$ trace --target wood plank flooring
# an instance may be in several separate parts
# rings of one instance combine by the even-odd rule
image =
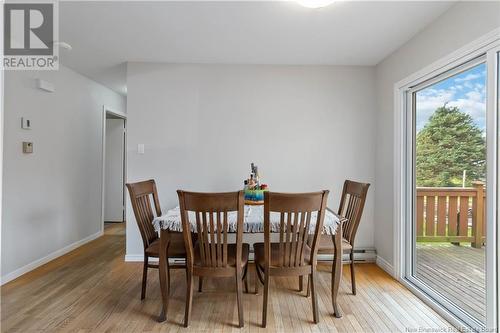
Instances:
[[[473,248],[468,245],[455,246],[449,243],[417,243],[416,277],[438,292],[483,322],[485,322],[486,312],[485,265],[485,248],[479,249]]]
[[[237,312],[233,281],[225,279],[205,281],[203,294],[195,291],[192,314],[192,324],[188,330],[182,327],[184,309],[185,275],[181,270],[172,273],[173,287],[168,322],[158,323],[156,319],[160,309],[159,285],[157,270],[150,270],[146,301],[140,301],[140,292],[142,263],[124,263],[125,238],[123,225],[113,225],[106,228],[104,236],[1,287],[1,332],[175,332],[179,331],[208,332],[236,332]],[[404,332],[408,329],[429,328],[449,328],[449,324],[412,294],[374,264],[357,264],[358,296],[350,295],[349,268],[345,266],[339,299],[343,315],[341,319],[333,318],[330,297],[330,265],[321,264],[318,282],[320,323],[315,326],[312,322],[311,300],[297,293],[298,279],[280,278],[272,279],[267,330],[260,328],[262,301],[262,295],[244,294],[245,327],[241,331],[250,332]],[[253,266],[250,275],[250,290],[254,285]]]

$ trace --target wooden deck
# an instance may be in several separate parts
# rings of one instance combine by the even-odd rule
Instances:
[[[417,243],[417,254],[416,277],[483,322],[485,322],[486,301],[485,286],[485,248],[477,249],[467,245],[458,246],[447,243]]]

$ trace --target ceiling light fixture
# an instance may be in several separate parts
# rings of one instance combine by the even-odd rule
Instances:
[[[310,8],[320,8],[325,7],[332,4],[336,0],[296,0],[296,2],[305,7]]]
[[[55,41],[54,40],[53,45],[62,49],[64,49],[70,51],[72,50],[72,46],[69,44],[65,42],[59,41]]]

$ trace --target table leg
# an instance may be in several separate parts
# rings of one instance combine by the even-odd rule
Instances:
[[[339,291],[340,283],[342,276],[342,227],[343,226],[339,225],[336,234],[332,236],[333,241],[335,250],[334,251],[334,258],[332,270],[332,283],[331,287],[332,297],[332,302],[334,313],[335,318],[341,318],[342,316],[337,300]]]
[[[168,273],[167,271],[168,267],[168,261],[167,252],[169,240],[170,236],[168,230],[163,230],[162,228],[160,235],[160,242],[159,265],[159,276],[161,293],[162,305],[162,309],[158,319],[161,323],[166,320],[168,307],[169,288]]]

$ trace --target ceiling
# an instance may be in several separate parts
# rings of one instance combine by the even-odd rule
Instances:
[[[69,2],[60,2],[59,13],[60,40],[72,45],[73,51],[61,50],[61,60],[63,64],[105,85],[122,94],[126,94],[126,61],[186,63],[263,64],[342,65],[375,65],[398,48],[449,8],[454,3],[441,1],[403,2],[337,2],[330,6],[318,9],[305,8],[292,1],[266,2],[262,1],[246,2],[236,1],[210,2],[206,1],[190,2],[183,1],[171,2]]]

